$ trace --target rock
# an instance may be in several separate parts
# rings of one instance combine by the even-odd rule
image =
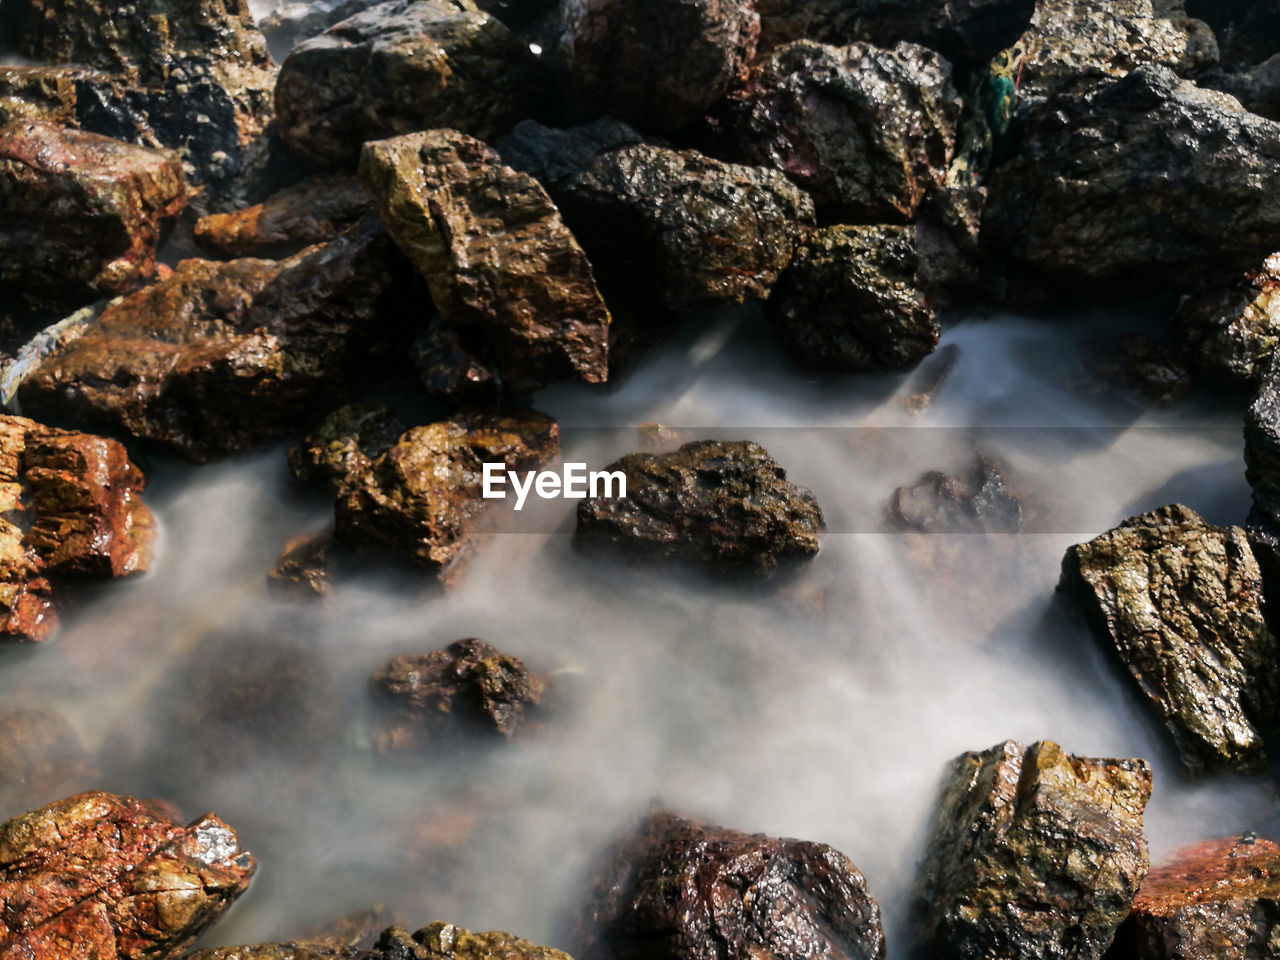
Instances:
[[[199,220],[194,226],[194,238],[201,248],[217,256],[276,258],[290,256],[312,244],[331,241],[360,220],[369,211],[369,201],[358,181],[353,178],[318,177],[306,180],[274,195],[263,203],[229,213],[212,214]]]
[[[388,405],[381,403],[361,403],[342,407],[332,413],[298,445],[287,451],[290,474],[301,484],[325,484],[336,493],[352,478],[367,470],[374,460],[391,448],[406,429]]]
[[[1186,5],[1189,14],[1207,21],[1217,35],[1224,63],[1239,64],[1252,64],[1260,62],[1280,51],[1280,4],[1272,0],[1187,0]]]
[[[1187,771],[1193,775],[1214,767],[1256,772],[1266,768],[1263,733],[1279,719],[1280,675],[1276,668],[1277,644],[1263,617],[1262,576],[1242,529],[1213,527],[1184,505],[1174,504],[1133,518],[1089,542],[1070,547],[1063,562],[1063,585],[1073,591],[1087,614],[1171,734]]]
[[[275,566],[268,575],[268,585],[282,592],[298,598],[326,597],[330,594],[329,570],[332,545],[331,537],[327,535],[316,536],[302,535],[289,540]]]
[[[477,9],[472,0],[392,0],[360,12],[294,49],[282,66],[276,90],[276,106],[282,139],[304,164],[316,169],[354,168],[364,142],[431,128],[454,128],[482,139],[494,138],[519,120],[534,114],[544,86],[539,62],[524,43],[497,20]]]
[[[19,122],[0,129],[0,292],[28,296],[60,306],[77,305],[131,290],[154,273],[156,250],[164,221],[177,215],[186,203],[186,189],[180,164],[169,154],[128,145],[107,138],[36,122]]]
[[[1203,86],[1222,91],[1236,98],[1251,112],[1272,120],[1280,120],[1280,52],[1249,69],[1224,69],[1206,72],[1197,77],[1197,83]],[[1280,30],[1280,4],[1277,4],[1276,19]]]
[[[965,753],[953,761],[943,784],[938,815],[927,848],[918,889],[919,945],[934,958],[1020,957],[1093,960],[1101,957],[1130,908],[1149,867],[1141,816],[1152,791],[1151,769],[1144,760],[1100,760],[1069,755],[1057,744],[1043,740],[1029,747],[1007,740],[983,753]]]
[[[1009,490],[1002,472],[994,462],[980,454],[976,459],[973,469],[963,476],[952,476],[936,471],[926,473],[913,487],[901,487],[896,490],[887,507],[890,524],[898,529],[924,533],[1019,533],[1022,527],[1023,513],[1021,504]]]
[[[1191,373],[1181,358],[1167,345],[1139,333],[1126,333],[1093,339],[1083,344],[1081,349],[1085,367],[1091,377],[1104,389],[1113,387],[1160,406],[1169,406],[1187,399],[1195,386]]]
[[[1121,80],[1104,84],[1081,96],[1059,98],[1031,111],[1011,148],[1012,158],[994,171],[983,223],[984,240],[995,254],[1035,270],[1056,283],[1093,296],[1121,293],[1128,297],[1157,289],[1181,289],[1253,268],[1274,250],[1280,213],[1280,169],[1270,159],[1280,153],[1280,124],[1249,114],[1227,95],[1195,87],[1162,67],[1143,67]]]
[[[1261,378],[1280,341],[1280,254],[1273,254],[1264,261],[1261,268],[1251,270],[1235,281],[1202,289],[1183,300],[1173,318],[1172,333],[1182,353],[1203,374],[1224,382],[1243,383],[1256,382]]]
[[[811,195],[820,216],[828,223],[883,223],[915,220],[925,202],[944,186],[954,157],[961,102],[952,84],[950,65],[931,49],[903,43],[887,50],[863,44],[838,47],[801,40],[778,49],[754,69],[747,83],[729,95],[713,115],[717,142],[730,160],[778,169]]]
[[[503,165],[497,154],[473,138],[451,131],[435,130],[367,144],[359,172],[388,231],[424,277],[443,322],[465,340],[484,343],[492,356],[493,367],[509,390],[521,392],[570,378],[595,383],[606,380],[609,316],[586,257],[543,188],[534,178]]]
[[[1132,913],[1117,935],[1114,954],[1139,960],[1232,960],[1273,955],[1280,929],[1276,919],[1280,904],[1280,849],[1273,842],[1248,834],[1242,837],[1208,840],[1177,852],[1168,862],[1152,869],[1135,901]]]
[[[317,0],[310,2],[300,2],[284,3],[276,7],[258,23],[273,56],[278,62],[283,62],[291,51],[303,41],[317,36],[339,23],[377,4],[380,0]]]
[[[672,309],[698,309],[765,297],[791,258],[796,242],[813,222],[812,200],[777,171],[724,163],[696,153],[640,144],[602,154],[588,168],[565,183],[557,199],[567,223],[587,253],[603,288],[631,292]]]
[[[411,349],[411,356],[427,395],[456,409],[494,407],[500,405],[504,394],[503,382],[492,361],[487,358],[490,352],[486,345],[479,337],[466,335],[466,331],[457,330],[442,318],[436,317],[430,323],[426,332],[415,341]]]
[[[523,120],[495,145],[504,163],[516,170],[534,176],[555,198],[566,182],[587,168],[599,155],[619,148],[644,143],[644,137],[625,123],[607,117],[563,130],[546,126],[534,120]]]
[[[0,925],[0,956],[6,960],[65,960],[69,957],[92,957],[96,960],[144,960],[178,955],[244,892],[257,865],[251,855],[240,851],[235,833],[211,813],[184,826],[174,820],[171,810],[158,803],[92,791],[16,817],[0,826],[0,901],[5,905]]]
[[[481,494],[481,468],[485,462],[504,463],[509,471],[534,469],[558,455],[559,431],[556,422],[541,414],[527,412],[508,415],[472,414],[408,430],[393,448],[377,458],[369,469],[349,483],[338,499],[336,509],[336,534],[339,540],[356,547],[383,551],[399,556],[447,580],[456,565],[474,545],[484,504]]]
[[[663,810],[647,815],[634,833],[621,839],[606,853],[594,874],[579,929],[579,960],[623,960],[642,956],[657,960],[742,960],[766,956],[780,960],[823,957],[833,960],[874,960],[885,955],[879,909],[862,874],[846,856],[825,844],[755,835],[683,819]]]
[[[821,229],[799,247],[793,260],[778,280],[765,309],[788,354],[804,368],[824,372],[850,373],[898,369],[913,366],[936,348],[941,333],[932,298],[926,291],[914,229],[900,226],[838,227]]]
[[[520,658],[504,655],[483,640],[473,638],[456,641],[447,648],[420,655],[398,655],[373,676],[373,688],[388,708],[388,716],[374,733],[374,743],[379,753],[409,752],[420,753],[476,732],[498,734],[507,738],[526,731],[545,694],[546,679],[530,672]]]
[[[675,452],[662,454],[636,453],[623,457],[605,469],[625,475],[625,496],[597,496],[584,500],[578,507],[577,539],[582,545],[606,545],[644,557],[696,559],[710,567],[769,574],[783,562],[812,557],[819,550],[819,534],[824,528],[823,515],[814,497],[807,489],[787,482],[784,469],[757,443],[708,441],[686,443]]]
[[[920,415],[931,406],[933,401],[948,381],[960,357],[959,347],[955,344],[948,344],[940,349],[928,360],[923,363],[909,381],[908,392],[901,396],[901,405],[911,414]]]
[[[195,951],[186,955],[182,960],[371,960],[368,953],[380,933],[393,922],[390,913],[381,907],[342,916],[312,936],[295,941],[238,946],[226,946]]]
[[[385,931],[366,960],[572,960],[566,954],[552,948],[536,945],[509,934],[500,932],[474,933],[450,923],[436,922],[412,934],[400,928],[392,928]]]
[[[0,815],[7,816],[45,804],[58,797],[90,787],[101,776],[97,766],[84,748],[75,732],[60,713],[44,708],[0,710],[0,767],[7,772],[0,788]]]

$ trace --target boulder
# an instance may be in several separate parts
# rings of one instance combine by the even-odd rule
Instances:
[[[1172,323],[1173,336],[1183,354],[1198,371],[1217,380],[1234,383],[1248,383],[1260,380],[1280,340],[1280,252],[1268,257],[1261,266],[1228,283],[1219,283],[1198,291],[1181,301]]]
[[[304,535],[289,539],[276,564],[268,574],[268,585],[282,593],[304,599],[329,596],[330,590],[330,564],[332,549],[332,538],[327,535]]]
[[[411,934],[401,928],[390,928],[384,932],[370,953],[360,960],[572,960],[565,953],[548,947],[536,945],[507,933],[498,932],[474,933],[450,923],[436,922]]]
[[[935,51],[902,42],[888,50],[861,43],[842,47],[799,41],[780,48],[754,68],[747,83],[729,95],[712,116],[719,150],[733,161],[776,168],[810,194],[824,222],[845,223],[903,222],[917,219],[923,205],[946,185],[948,170],[954,159],[961,102],[952,84],[950,66]]]
[[[1063,564],[1063,585],[1074,593],[1105,645],[1112,648],[1142,695],[1171,734],[1187,772],[1197,774],[1208,768],[1229,768],[1250,772],[1265,770],[1264,733],[1280,719],[1280,674],[1277,644],[1264,619],[1262,576],[1243,529],[1212,527],[1190,508],[1174,504],[1131,518],[1117,528],[1067,551]]]
[[[810,558],[819,551],[819,533],[825,528],[822,513],[811,492],[788,482],[783,468],[757,443],[706,440],[687,443],[671,454],[632,453],[609,465],[605,470],[625,476],[625,496],[601,494],[584,500],[578,507],[577,540],[583,546],[606,547],[646,558],[695,559],[712,568],[770,574],[783,562]]]
[[[81,743],[76,733],[61,714],[51,708],[11,708],[0,711],[0,768],[7,772],[0,789],[0,816],[7,817],[52,801],[57,798],[89,788],[100,778],[100,771]]]
[[[360,174],[389,233],[425,279],[442,321],[462,339],[485,345],[494,370],[510,391],[521,392],[570,378],[598,384],[607,378],[609,313],[596,286],[590,263],[542,186],[534,178],[505,166],[495,152],[469,136],[444,129],[373,142],[365,146],[360,165]]]
[[[609,117],[604,117],[584,124],[563,129],[549,127],[535,120],[523,120],[498,142],[495,148],[505,163],[517,171],[531,175],[541,183],[555,199],[566,182],[586,169],[601,154],[620,148],[645,143],[644,137],[627,124]]]
[[[1144,760],[1102,760],[1069,755],[1057,744],[1043,740],[1028,747],[1008,740],[984,752],[963,754],[952,762],[944,780],[938,812],[927,847],[918,888],[918,942],[922,951],[935,958],[1034,957],[1046,960],[1099,960],[1132,906],[1149,866],[1141,816],[1152,791],[1151,770]]]
[[[746,960],[765,956],[779,960],[823,957],[832,960],[878,960],[886,954],[879,909],[863,876],[846,855],[824,844],[740,832],[658,811],[647,815],[634,833],[621,839],[605,854],[594,873],[579,928],[577,956],[582,960]]]
[[[471,0],[391,0],[360,12],[294,49],[281,68],[276,90],[276,109],[282,139],[304,164],[318,170],[354,168],[364,142],[431,128],[454,128],[482,139],[494,138],[517,121],[535,113],[544,86],[540,64],[525,44],[493,16],[480,11]]]
[[[1158,406],[1170,406],[1187,399],[1195,385],[1191,372],[1183,358],[1169,345],[1140,333],[1131,332],[1092,339],[1081,345],[1081,353],[1085,368],[1100,393],[1114,389]]]
[[[272,196],[262,203],[228,213],[209,214],[194,225],[194,239],[202,249],[216,256],[274,258],[288,257],[313,244],[331,241],[359,221],[369,211],[369,201],[357,179],[346,177],[318,177],[305,180]]]
[[[297,446],[290,448],[287,456],[290,473],[299,483],[324,485],[337,494],[351,479],[367,470],[375,459],[393,447],[406,428],[398,419],[388,405],[381,403],[361,403],[342,407],[332,413]]]
[[[244,892],[257,865],[251,855],[241,851],[235,833],[212,813],[183,826],[168,807],[160,803],[96,792],[77,795],[7,821],[0,828],[0,955],[3,960],[66,960],[70,957],[92,957],[96,960],[148,960],[179,955]]]
[[[1019,533],[1022,528],[1023,514],[1022,505],[1009,489],[1002,472],[995,462],[980,453],[971,469],[962,475],[955,476],[936,471],[927,473],[912,487],[899,487],[887,505],[889,524],[896,529],[922,533]]]

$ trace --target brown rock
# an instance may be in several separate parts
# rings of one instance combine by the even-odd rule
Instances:
[[[75,732],[61,714],[46,708],[23,709],[0,710],[0,768],[6,772],[0,787],[0,816],[7,816],[45,804],[55,798],[90,788],[99,777],[98,767],[85,750]]]
[[[1016,533],[1021,531],[1023,514],[1021,505],[1009,490],[999,467],[987,457],[979,454],[972,469],[963,475],[954,476],[935,471],[927,473],[914,486],[898,488],[887,505],[890,524],[899,529],[925,533]]]
[[[269,586],[298,597],[325,597],[330,593],[329,571],[332,543],[330,535],[302,535],[289,540],[275,566],[268,575]]]
[[[199,220],[194,226],[194,238],[203,249],[217,256],[275,258],[289,256],[312,244],[332,240],[358,221],[369,210],[369,202],[361,185],[353,178],[318,178],[306,180],[274,195],[260,204],[229,213],[212,214]]]
[[[367,470],[374,460],[391,448],[406,429],[385,403],[363,403],[342,407],[331,414],[297,446],[288,450],[288,462],[291,475],[301,483],[327,485],[337,494],[349,480]]]
[[[437,922],[412,934],[400,928],[386,930],[366,960],[572,960],[568,955],[552,948],[536,945],[507,933],[498,932],[474,933],[453,924]]]

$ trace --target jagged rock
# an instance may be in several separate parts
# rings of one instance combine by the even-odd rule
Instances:
[[[1052,281],[1093,295],[1123,292],[1127,297],[1155,289],[1182,288],[1253,268],[1274,250],[1280,219],[1280,169],[1271,160],[1280,153],[1280,124],[1247,113],[1231,97],[1181,81],[1165,67],[1143,67],[1121,80],[1104,84],[1079,97],[1061,97],[1031,111],[1011,147],[1012,158],[994,171],[983,223],[984,239],[997,254],[1034,269]]]
[[[609,545],[643,557],[696,559],[711,567],[770,573],[784,561],[808,558],[819,552],[819,534],[824,525],[821,510],[810,491],[787,482],[785,470],[759,445],[749,442],[694,441],[666,454],[633,453],[605,468],[626,476],[625,496],[597,496],[586,499],[578,507],[577,539],[585,545]]]
[[[644,956],[653,960],[738,960],[766,956],[780,960],[822,957],[832,960],[879,960],[886,952],[879,911],[862,874],[844,854],[824,844],[745,833],[684,819],[663,810],[648,815],[633,834],[622,838],[606,854],[594,874],[578,933],[580,960],[630,960]]]
[[[961,103],[952,84],[950,65],[933,51],[903,42],[889,50],[858,43],[840,48],[801,40],[778,49],[754,69],[747,84],[730,94],[715,112],[713,124],[721,151],[735,161],[778,169],[811,194],[819,215],[831,223],[914,221],[926,200],[943,188],[954,157]]]
[[[1194,293],[1180,304],[1173,320],[1172,333],[1182,352],[1201,373],[1226,382],[1248,383],[1259,380],[1280,341],[1280,254],[1274,254],[1265,260],[1261,268],[1250,271],[1234,282],[1212,286]]]
[[[130,290],[154,273],[156,249],[164,220],[176,216],[186,203],[186,189],[180,164],[170,154],[128,145],[108,138],[36,122],[21,122],[0,128],[0,292],[25,295],[57,305],[77,305]]]
[[[1280,4],[1274,0],[1186,0],[1187,12],[1192,16],[1205,20],[1215,32],[1219,42],[1224,63],[1239,64],[1251,64],[1258,63],[1280,52]]]
[[[275,258],[293,255],[311,244],[333,240],[360,220],[369,210],[369,201],[360,183],[353,178],[318,177],[309,179],[273,195],[261,204],[228,213],[211,214],[199,220],[194,226],[194,238],[202,249],[218,256]]]
[[[561,34],[556,52],[556,64],[566,102],[577,120],[606,114],[658,133],[671,132],[696,119],[744,77],[755,54],[760,19],[748,0],[583,0],[562,4]]]
[[[520,658],[504,655],[483,640],[471,638],[454,642],[446,648],[421,655],[400,655],[373,675],[373,688],[388,708],[387,716],[374,733],[374,743],[379,753],[418,752],[450,742],[474,732],[495,733],[508,738],[526,731],[545,694],[546,680],[528,670]]]
[[[1068,550],[1063,563],[1063,586],[1070,588],[1174,739],[1188,773],[1198,774],[1206,768],[1225,767],[1246,771],[1265,770],[1264,733],[1280,719],[1280,672],[1277,668],[1278,646],[1263,617],[1262,577],[1243,529],[1212,527],[1191,509],[1176,503],[1130,519],[1115,529]]]
[[[227,946],[194,951],[186,955],[185,960],[371,960],[368,950],[372,948],[379,934],[393,922],[390,913],[382,908],[374,908],[339,918],[312,936],[293,941],[239,946]]]
[[[931,353],[939,343],[940,325],[933,308],[934,300],[926,291],[914,228],[897,226],[823,228],[799,246],[788,268],[781,274],[765,309],[787,352],[807,369],[830,372],[861,372],[909,367]]]
[[[1068,755],[1059,745],[1044,740],[1029,747],[1007,740],[983,753],[965,753],[952,762],[943,785],[939,810],[927,848],[918,889],[918,942],[927,955],[938,958],[1035,957],[1047,960],[1096,960],[1102,956],[1129,910],[1149,867],[1141,817],[1153,787],[1151,770],[1144,760],[1101,760]]]
[[[324,597],[330,593],[329,573],[332,544],[331,536],[326,535],[316,536],[304,535],[289,539],[276,564],[268,574],[268,584],[283,593],[301,598]]]
[[[478,10],[472,0],[393,0],[360,12],[294,49],[282,66],[275,94],[281,137],[303,163],[318,170],[354,167],[364,142],[431,128],[454,128],[484,139],[496,137],[516,121],[534,114],[544,85],[539,63],[525,44],[495,18]]]
[[[498,932],[474,933],[450,923],[436,922],[412,934],[401,928],[392,928],[385,931],[366,960],[572,960],[566,954],[552,948],[536,945],[507,933]]]
[[[283,262],[245,258],[224,262],[185,260],[168,278],[108,306],[80,336],[52,352],[19,385],[18,395],[24,410],[149,440],[200,463],[271,440],[313,416],[316,401],[341,399],[357,362],[379,337],[383,313],[400,292],[395,249],[375,220],[368,220],[323,247]]]
[[[362,156],[359,172],[388,231],[424,277],[444,323],[466,340],[485,344],[492,356],[492,366],[510,390],[531,390],[559,380],[577,379],[595,383],[606,380],[609,316],[586,257],[543,188],[532,177],[503,165],[496,153],[477,140],[454,131],[436,130],[369,143]]]
[[[1251,112],[1272,120],[1280,120],[1280,52],[1248,69],[1234,69],[1224,68],[1199,75],[1196,82],[1200,85],[1225,92],[1236,98]],[[1276,10],[1278,29],[1280,29],[1280,2]]]
[[[164,804],[97,792],[81,794],[10,820],[0,827],[0,956],[6,960],[67,960],[73,956],[101,960],[147,960],[178,955],[244,892],[257,865],[251,855],[240,851],[235,833],[211,813],[183,827]]]
[[[555,197],[567,181],[587,168],[599,155],[619,148],[644,143],[644,137],[625,123],[607,117],[565,129],[549,127],[534,120],[523,120],[496,144],[496,149],[504,162],[515,170],[532,175]]]
[[[1094,382],[1103,390],[1114,388],[1160,406],[1169,406],[1184,400],[1191,394],[1194,384],[1190,370],[1172,348],[1143,334],[1133,332],[1088,340],[1081,348],[1084,365]]]
[[[376,459],[369,469],[351,481],[338,499],[336,509],[336,536],[350,545],[390,552],[448,580],[454,565],[473,547],[484,502],[481,496],[481,471],[483,463],[504,463],[507,471],[534,469],[558,455],[559,430],[555,422],[542,414],[527,412],[509,415],[472,414],[406,431],[394,447]]]
[[[367,470],[374,460],[391,448],[406,429],[388,405],[381,403],[361,403],[342,407],[332,413],[298,445],[287,451],[290,474],[300,483],[328,485],[336,494],[352,478]]]
[[[97,766],[85,750],[75,732],[60,713],[44,708],[0,710],[0,768],[6,772],[0,787],[0,816],[7,816],[39,806],[52,800],[90,787],[100,776]]]
[[[1280,849],[1272,842],[1250,834],[1242,837],[1210,840],[1179,851],[1170,860],[1151,870],[1135,901],[1133,911],[1117,935],[1113,956],[1140,960],[1242,960],[1273,955],[1280,932]]]
[[[889,521],[895,528],[925,533],[1016,533],[1021,531],[1023,515],[1021,504],[1010,491],[999,467],[987,457],[979,454],[972,470],[962,476],[953,476],[935,471],[925,474],[914,486],[897,488],[888,505]]]
[[[697,153],[641,144],[603,153],[585,170],[565,182],[557,198],[566,220],[588,255],[603,288],[636,292],[645,302],[654,300],[671,309],[694,309],[766,297],[779,274],[790,262],[796,242],[814,220],[811,199],[775,170],[722,163]]]

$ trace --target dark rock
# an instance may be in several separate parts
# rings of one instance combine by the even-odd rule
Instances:
[[[696,119],[745,76],[756,49],[760,19],[748,0],[584,0],[562,5],[562,31],[556,51],[556,63],[565,99],[576,119],[587,119],[606,114],[658,133],[672,132]]]
[[[484,463],[504,463],[509,471],[533,469],[553,459],[559,451],[559,430],[555,422],[542,414],[527,412],[508,416],[475,414],[410,429],[391,450],[378,457],[367,471],[352,480],[336,501],[337,539],[359,548],[369,548],[397,555],[448,580],[457,564],[473,546],[485,502],[481,497],[481,470]]]
[[[97,766],[85,750],[75,732],[60,713],[45,708],[27,709],[18,708],[0,711],[0,768],[7,772],[0,788],[0,815],[7,816],[45,804],[56,798],[91,787],[100,775]]]
[[[406,428],[387,405],[380,403],[359,403],[340,408],[331,414],[297,446],[287,451],[290,474],[301,483],[326,485],[336,493],[352,478],[367,470],[375,459],[392,448]]]
[[[603,287],[630,292],[673,309],[695,309],[766,297],[779,274],[790,261],[797,240],[814,221],[810,198],[775,170],[722,163],[692,151],[679,151],[648,145],[634,145],[602,154],[585,170],[565,183],[557,198],[566,220],[588,255]]]
[[[935,471],[925,474],[914,486],[898,488],[887,506],[890,524],[899,529],[924,533],[1017,533],[1021,531],[1023,515],[1022,506],[1010,491],[999,467],[986,457],[979,454],[972,470],[961,476],[953,476]]]
[[[278,62],[283,62],[291,51],[303,41],[317,36],[339,23],[377,4],[380,0],[316,0],[312,2],[302,2],[285,3],[278,6],[258,23],[273,56]]]
[[[961,103],[951,82],[951,67],[934,51],[904,43],[888,50],[861,44],[838,48],[802,40],[779,49],[754,69],[747,84],[730,94],[715,113],[713,122],[722,152],[742,163],[777,168],[811,195],[820,216],[830,223],[914,221],[925,201],[943,187],[954,156]]]
[[[1239,100],[1249,111],[1267,118],[1280,121],[1280,52],[1254,67],[1242,70],[1225,68],[1208,72],[1197,77],[1197,84],[1227,93]],[[1278,31],[1280,29],[1280,4],[1277,4]]]
[[[552,948],[536,945],[509,934],[500,932],[474,933],[453,924],[436,922],[412,934],[400,928],[392,928],[385,931],[370,954],[360,960],[572,960],[566,954]]]
[[[511,391],[531,390],[566,378],[598,383],[606,380],[609,314],[595,284],[591,265],[543,188],[531,177],[502,164],[497,154],[473,138],[445,129],[368,143],[361,158],[360,174],[389,233],[424,277],[443,322],[465,339],[486,344],[493,358],[493,368]]]
[[[0,956],[6,960],[67,960],[71,957],[99,960],[147,960],[178,955],[244,892],[257,865],[251,855],[240,851],[235,833],[211,813],[185,826],[175,822],[171,809],[159,803],[95,792],[81,794],[15,818],[0,826]]]
[[[1189,14],[1207,21],[1217,35],[1224,63],[1239,64],[1255,64],[1280,52],[1280,3],[1275,0],[1187,0],[1186,5]]]
[[[1280,719],[1280,674],[1277,670],[1277,642],[1264,621],[1261,573],[1242,529],[1212,527],[1186,506],[1174,504],[1130,519],[1116,529],[1068,550],[1063,565],[1063,584],[1075,593],[1091,621],[1111,647],[1173,737],[1188,773],[1198,774],[1208,767],[1256,771],[1266,768],[1262,735]]]
[[[1181,81],[1166,67],[1143,67],[1121,80],[1105,84],[1080,97],[1064,97],[1032,110],[1013,146],[1013,158],[994,171],[983,223],[984,239],[995,253],[1038,271],[1052,281],[1092,295],[1119,293],[1130,296],[1158,289],[1181,288],[1253,268],[1274,250],[1280,213],[1280,168],[1272,161],[1280,152],[1280,124],[1246,113],[1231,97]]]
[[[770,573],[782,562],[813,557],[819,550],[819,534],[824,526],[821,510],[809,490],[787,482],[785,470],[759,445],[749,442],[695,441],[666,454],[633,453],[605,468],[625,475],[625,497],[601,495],[584,500],[578,507],[577,538],[582,544],[613,546],[644,557],[696,559],[711,567]]]
[[[430,323],[426,332],[413,343],[411,356],[425,390],[429,396],[457,409],[492,407],[499,405],[503,397],[503,382],[492,361],[486,358],[490,352],[481,339],[454,328],[448,322],[437,317]]]
[[[317,169],[354,168],[364,142],[431,128],[452,128],[486,139],[498,136],[516,121],[534,114],[544,85],[540,64],[525,44],[497,20],[477,9],[472,0],[392,0],[357,14],[294,49],[282,66],[276,90],[276,106],[282,139],[304,164]]]
[[[1250,834],[1243,837],[1210,840],[1179,851],[1169,861],[1152,869],[1134,903],[1133,911],[1117,935],[1113,955],[1136,960],[1229,960],[1273,956],[1280,931],[1280,849],[1272,842]]]
[[[787,352],[802,366],[816,371],[851,373],[910,367],[932,352],[938,344],[940,329],[932,298],[925,290],[914,228],[897,226],[823,228],[802,244],[778,281],[765,309]]]
[[[1280,341],[1280,254],[1274,254],[1265,260],[1261,268],[1250,271],[1234,282],[1216,285],[1196,292],[1181,303],[1173,319],[1172,334],[1185,357],[1203,374],[1225,382],[1247,383],[1259,380]]]
[[[1169,346],[1139,333],[1128,333],[1092,339],[1081,346],[1085,368],[1097,383],[1107,388],[1114,387],[1160,406],[1168,406],[1185,400],[1194,389],[1194,381],[1185,363]]]
[[[1132,904],[1149,866],[1141,816],[1152,791],[1151,770],[1144,760],[1100,760],[1069,755],[1055,743],[1043,741],[1030,746],[1009,740],[982,753],[965,753],[953,761],[943,785],[939,812],[928,844],[918,890],[919,944],[933,958],[1035,957],[1047,960],[1096,960],[1102,956]]]
[[[300,598],[326,597],[330,591],[329,577],[332,541],[329,535],[314,536],[304,535],[289,540],[275,566],[268,574],[268,582],[271,587],[281,592]]]
[[[534,120],[523,120],[496,144],[496,148],[503,161],[513,169],[533,176],[555,197],[567,181],[587,168],[599,155],[619,148],[644,143],[643,136],[626,124],[606,117],[578,126],[561,129],[546,126]]]
[[[103,137],[37,122],[19,122],[0,129],[0,292],[23,294],[58,306],[77,305],[133,289],[155,272],[155,253],[164,221],[176,215],[186,203],[186,189],[180,165],[170,154],[129,145]]]
[[[536,712],[547,688],[545,679],[529,671],[520,658],[504,655],[483,640],[473,638],[456,641],[447,648],[420,655],[398,655],[372,677],[374,689],[390,710],[387,718],[373,734],[378,753],[421,752],[475,732],[495,733],[508,738],[528,730],[531,718],[527,714]]]
[[[620,840],[605,856],[594,876],[579,930],[580,960],[743,960],[765,956],[782,960],[822,957],[832,960],[878,960],[886,952],[878,907],[862,874],[846,856],[825,844],[755,835],[691,821],[661,810],[646,817],[635,833]]]
[[[381,932],[393,922],[390,913],[381,907],[340,917],[312,936],[293,941],[239,946],[226,946],[195,951],[186,955],[182,960],[370,960],[368,952]]]
[[[902,404],[909,413],[916,415],[923,413],[932,403],[938,393],[946,384],[960,357],[959,347],[955,344],[948,344],[940,349],[929,359],[922,364],[913,376],[908,385],[909,392],[902,397]]]
[[[261,204],[228,213],[212,214],[199,220],[194,226],[194,238],[201,248],[217,256],[276,258],[293,255],[311,244],[330,241],[360,220],[370,209],[368,198],[359,182],[353,178],[317,177],[305,181],[276,194]]]

